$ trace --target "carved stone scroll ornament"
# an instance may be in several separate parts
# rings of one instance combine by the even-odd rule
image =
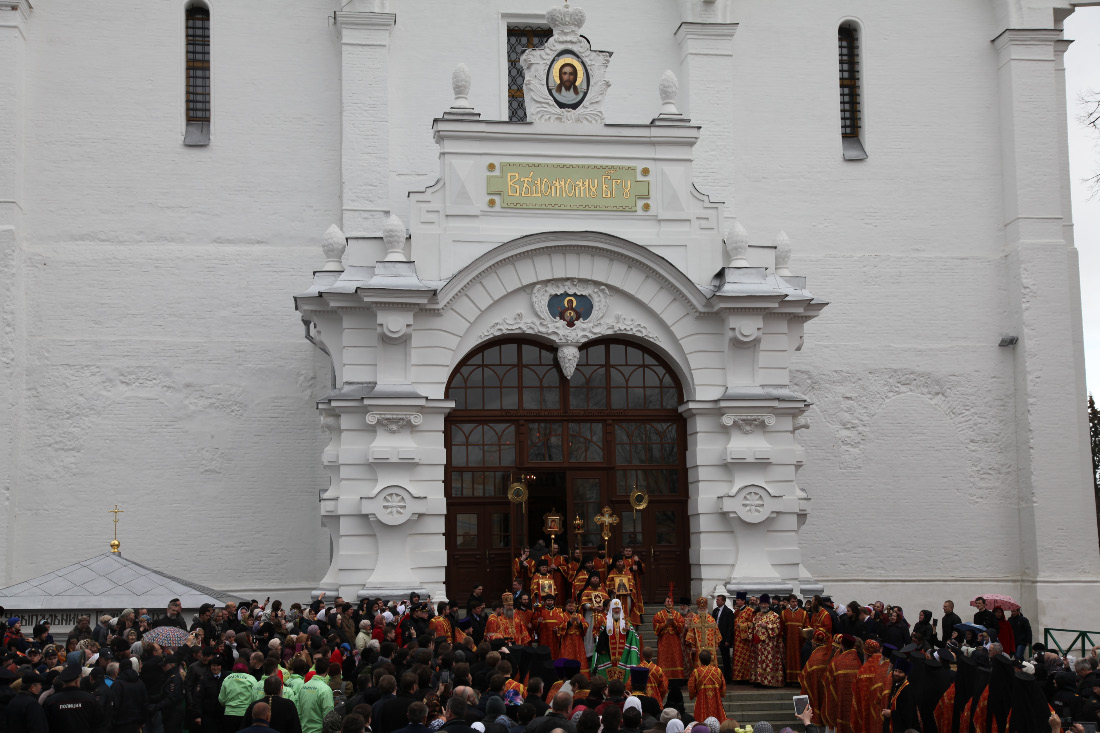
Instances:
[[[370,425],[375,425],[380,423],[389,433],[397,433],[407,425],[417,426],[421,424],[423,420],[422,414],[416,413],[388,413],[370,412],[366,418],[366,422]]]
[[[524,97],[528,119],[536,121],[603,123],[602,102],[610,83],[604,76],[612,54],[605,52],[593,51],[588,40],[579,34],[586,19],[584,9],[568,4],[547,10],[545,18],[555,33],[542,48],[528,50],[520,57],[525,76]],[[563,106],[555,100],[552,85],[547,81],[557,73],[562,58],[578,61],[580,77],[578,81],[583,87],[583,94],[576,105]]]
[[[727,427],[737,426],[741,432],[747,435],[754,433],[758,425],[763,425],[770,426],[775,424],[775,415],[767,414],[741,415],[739,414],[727,414],[722,417],[722,424]]]

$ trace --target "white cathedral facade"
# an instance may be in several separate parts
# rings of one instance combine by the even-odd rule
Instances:
[[[298,3],[160,0],[131,7],[5,0],[0,3],[0,522],[3,585],[101,553],[111,504],[122,505],[124,551],[148,564],[238,594],[376,596],[418,591],[462,600],[477,583],[492,593],[511,586],[511,558],[539,539],[586,553],[630,547],[647,563],[647,598],[728,591],[830,593],[837,602],[886,600],[914,612],[985,592],[1013,594],[1040,626],[1082,628],[1078,610],[1099,599],[1100,564],[1085,411],[1080,288],[1070,206],[1061,22],[1074,8],[1054,0],[894,3],[863,0],[775,4],[727,0],[546,5],[545,0],[302,0]]]

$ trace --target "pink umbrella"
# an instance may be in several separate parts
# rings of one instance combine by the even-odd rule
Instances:
[[[983,598],[986,604],[986,608],[990,610],[997,608],[1001,608],[1007,611],[1017,610],[1021,607],[1011,596],[1000,594],[986,594],[975,597],[970,603],[971,606],[976,607],[976,598]]]

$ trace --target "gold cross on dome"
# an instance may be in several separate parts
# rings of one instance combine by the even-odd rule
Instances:
[[[116,502],[114,509],[108,511],[108,513],[114,514],[113,523],[114,521],[114,538],[110,544],[112,553],[119,553],[120,544],[117,537],[117,525],[119,521],[118,515],[125,512],[119,508]]]

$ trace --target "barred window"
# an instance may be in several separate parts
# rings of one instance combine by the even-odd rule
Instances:
[[[189,145],[202,145],[209,143],[209,125],[211,118],[210,14],[209,9],[203,5],[193,4],[186,9],[186,28],[185,101],[187,129],[184,142]]]
[[[515,122],[523,122],[527,120],[524,97],[524,72],[520,62],[522,54],[528,49],[541,48],[553,34],[549,27],[531,26],[508,26],[507,31],[508,120]]]
[[[862,159],[867,157],[861,141],[862,123],[861,55],[859,27],[853,22],[845,22],[839,26],[838,33],[840,111],[841,132],[843,152],[846,159]]]

